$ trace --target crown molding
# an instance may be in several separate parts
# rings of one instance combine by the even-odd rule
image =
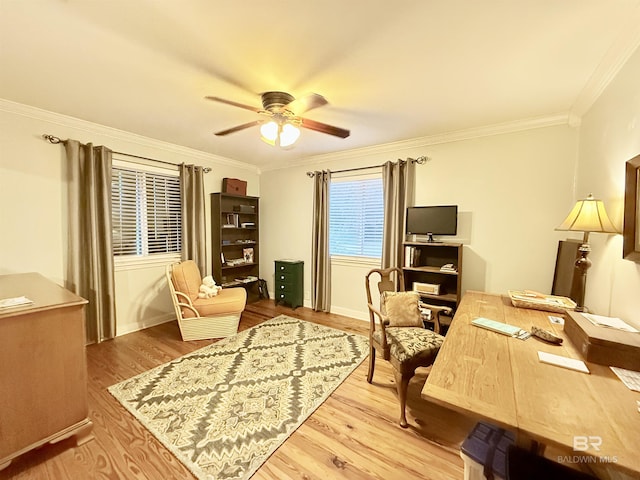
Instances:
[[[90,134],[106,136],[121,141],[130,142],[145,147],[161,150],[174,155],[185,156],[207,162],[211,164],[224,165],[251,171],[259,174],[260,170],[257,166],[183,146],[178,145],[110,127],[98,124],[62,114],[57,113],[0,98],[0,111],[15,114],[67,128],[73,128]],[[39,132],[43,134],[48,133],[55,135],[55,132]],[[137,152],[127,152],[133,154]]]
[[[598,99],[603,92],[624,66],[628,60],[640,46],[640,11],[640,4],[627,19],[627,21],[621,29],[621,33],[608,50],[578,96],[571,109],[571,115],[582,118]]]
[[[334,161],[353,159],[363,157],[368,157],[378,154],[396,155],[402,150],[413,150],[433,145],[472,139],[558,125],[569,125],[574,127],[579,125],[579,119],[572,117],[567,113],[536,117],[514,121],[460,130],[395,142],[319,155],[310,156],[294,164],[297,166],[301,166]],[[289,168],[293,165],[290,163],[286,165],[275,165],[271,168],[262,167],[262,171],[278,170],[284,168]]]

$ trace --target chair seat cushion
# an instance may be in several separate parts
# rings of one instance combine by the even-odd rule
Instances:
[[[209,298],[196,298],[193,302],[194,307],[202,317],[240,313],[245,309],[247,295],[245,289],[241,287],[235,288],[223,288],[216,296]],[[182,308],[183,318],[191,318],[196,316],[190,309]]]
[[[444,340],[444,337],[428,329],[417,327],[386,327],[387,341],[389,346],[390,354],[393,357],[401,364],[409,361],[414,362],[418,362],[426,366],[431,364],[435,358]],[[375,340],[380,343],[381,341],[381,330],[377,328],[373,335]]]

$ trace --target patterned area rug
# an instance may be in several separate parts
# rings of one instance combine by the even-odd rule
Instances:
[[[248,479],[268,458],[322,403],[368,355],[368,342],[366,338],[282,315],[110,387],[109,391],[117,399],[201,480]]]

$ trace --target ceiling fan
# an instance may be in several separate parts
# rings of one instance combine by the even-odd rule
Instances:
[[[268,91],[261,95],[263,109],[213,96],[205,96],[206,99],[223,103],[255,112],[267,118],[253,121],[214,133],[219,137],[255,126],[261,125],[262,139],[270,144],[285,147],[292,145],[297,139],[300,133],[298,127],[309,129],[341,138],[345,138],[350,135],[350,131],[345,129],[301,117],[300,115],[310,110],[328,104],[327,100],[321,95],[313,93],[303,96],[297,99],[285,92],[275,91]]]

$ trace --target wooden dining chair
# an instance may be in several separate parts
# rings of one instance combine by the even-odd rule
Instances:
[[[365,284],[370,322],[370,346],[369,365],[367,381],[372,384],[377,350],[384,359],[390,362],[393,368],[400,405],[400,426],[404,428],[408,426],[405,413],[408,384],[418,367],[426,367],[432,365],[445,338],[440,333],[440,313],[451,315],[451,308],[421,303],[418,292],[405,292],[403,275],[401,268],[389,268],[385,269],[373,269],[365,276]],[[380,299],[380,308],[374,307],[372,297],[372,283],[376,281]],[[434,324],[434,331],[425,328],[423,318],[425,311],[431,311],[430,319]]]

